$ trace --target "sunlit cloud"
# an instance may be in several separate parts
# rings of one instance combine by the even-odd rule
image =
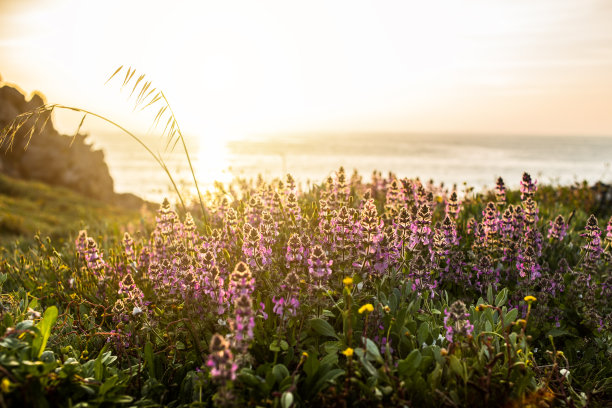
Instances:
[[[180,2],[170,8],[164,1],[88,2],[65,0],[56,2],[34,1],[3,3],[0,32],[0,52],[3,78],[30,90],[41,89],[53,100],[88,107],[143,129],[151,118],[135,115],[114,86],[104,86],[104,79],[120,64],[135,66],[166,92],[186,132],[203,139],[247,137],[252,134],[312,130],[454,131],[459,132],[565,134],[612,134],[612,117],[603,113],[604,94],[612,91],[612,8],[602,1],[560,1],[526,2],[494,1],[388,2],[352,1],[292,3],[278,1]],[[547,104],[546,121],[531,119],[530,105]],[[590,114],[584,119],[570,113],[577,105],[589,107]],[[482,115],[499,121],[475,121]]]

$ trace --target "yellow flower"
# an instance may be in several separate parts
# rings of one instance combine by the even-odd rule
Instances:
[[[524,351],[521,349],[519,349],[516,351],[517,355],[522,353]]]
[[[385,313],[390,313],[390,307],[387,305],[385,305],[383,309],[384,309]]]
[[[2,392],[3,393],[9,393],[10,391],[11,385],[12,385],[10,380],[6,377],[4,377],[1,382],[0,385],[0,389]]]
[[[537,300],[534,296],[528,295],[529,296],[525,296],[524,300],[529,303],[533,302]]]
[[[349,286],[353,284],[353,279],[351,277],[347,277],[343,279],[343,283],[345,286]]]
[[[303,352],[302,355],[303,358],[308,358],[308,356],[309,356],[307,352]]]
[[[475,310],[480,312],[481,311],[485,310],[492,306],[485,304],[480,304],[476,306]]]
[[[525,326],[527,323],[525,319],[518,319],[516,322],[516,324],[519,324]]]
[[[358,311],[359,314],[363,314],[364,312],[368,312],[368,313],[373,311],[374,309],[372,304],[368,303],[368,304],[363,305]]]
[[[347,357],[352,357],[354,353],[354,352],[353,348],[348,347],[343,351],[341,352]]]

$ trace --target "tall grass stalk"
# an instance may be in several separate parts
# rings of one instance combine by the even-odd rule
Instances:
[[[166,146],[166,150],[172,145],[169,151],[173,151],[177,143],[181,143],[185,154],[198,196],[198,198],[204,221],[206,222],[207,218],[200,189],[186,142],[173,110],[163,91],[151,88],[152,82],[145,80],[146,74],[139,75],[134,81],[136,70],[130,67],[125,70],[123,65],[116,69],[106,82],[110,82],[113,78],[123,71],[126,71],[121,87],[122,88],[133,84],[129,97],[131,97],[137,92],[134,104],[134,109],[141,107],[141,111],[150,107],[161,104],[151,126],[155,128],[161,123],[165,122],[162,138],[166,136],[167,141]]]
[[[28,132],[28,139],[24,148],[27,149],[36,129],[36,125],[41,117],[47,113],[48,115],[38,134],[42,132],[52,112],[57,109],[62,109],[77,112],[85,114],[84,115],[75,134],[76,137],[87,115],[100,119],[110,124],[119,129],[140,144],[162,168],[168,177],[181,203],[183,210],[186,211],[186,206],[184,200],[172,175],[160,154],[155,153],[137,136],[116,122],[106,117],[84,109],[60,104],[45,104],[32,111],[23,113],[17,116],[11,124],[4,129],[0,135],[0,147],[5,147],[6,151],[10,150],[13,146],[15,138],[20,129],[24,127],[29,121],[34,120]]]
[[[141,111],[153,106],[161,104],[149,130],[157,128],[160,124],[166,122],[161,137],[166,139],[165,151],[173,151],[179,141],[182,146],[197,193],[203,219],[206,224],[207,216],[201,193],[188,148],[184,137],[171,105],[163,92],[151,86],[152,81],[145,81],[144,73],[135,78],[136,70],[130,67],[125,70],[123,64],[107,79],[106,84],[123,71],[126,71],[121,87],[131,86],[130,98],[135,94],[134,110],[139,107]],[[12,146],[18,131],[33,120],[27,135],[26,148],[34,134],[39,120],[45,113],[49,114],[45,119],[39,133],[43,130],[52,113],[56,109],[64,109],[84,114],[75,133],[75,138],[81,128],[87,115],[98,118],[114,126],[138,142],[153,158],[164,171],[168,177],[181,203],[182,209],[186,211],[185,202],[170,171],[159,153],[155,153],[136,135],[109,118],[81,108],[57,104],[46,104],[34,110],[18,115],[11,124],[4,129],[0,135],[0,146],[5,146],[8,151]]]

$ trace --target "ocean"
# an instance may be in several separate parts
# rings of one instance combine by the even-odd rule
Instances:
[[[612,182],[612,137],[582,137],[463,135],[371,134],[307,134],[276,136],[261,136],[239,141],[210,141],[200,142],[194,138],[187,140],[198,182],[205,189],[213,188],[215,179],[226,183],[235,177],[255,178],[260,174],[267,180],[290,173],[305,186],[311,183],[319,183],[343,165],[349,176],[355,169],[367,181],[375,169],[385,173],[390,171],[401,177],[419,178],[449,185],[466,183],[478,190],[493,187],[498,176],[503,177],[507,185],[517,187],[523,171],[528,172],[541,183],[566,185],[585,180],[591,183],[598,181]],[[167,176],[145,150],[127,136],[120,134],[108,134],[101,136],[90,136],[95,146],[103,150],[118,192],[130,192],[153,201],[159,201],[166,196],[172,199],[173,195]],[[154,138],[144,141],[157,152],[161,152],[170,170],[183,188],[190,189],[193,184],[185,156],[179,144],[174,151],[165,151],[164,145]]]

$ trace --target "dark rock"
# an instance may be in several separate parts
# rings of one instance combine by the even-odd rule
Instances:
[[[55,129],[51,120],[45,121],[50,113],[45,112],[36,120],[32,119],[21,128],[11,140],[5,140],[0,149],[0,172],[16,178],[42,181],[49,184],[67,187],[89,197],[95,198],[108,203],[123,204],[133,208],[141,206],[143,201],[135,196],[118,195],[114,193],[114,184],[102,151],[93,149],[86,141],[87,135],[81,134],[74,136],[61,135]],[[28,101],[22,92],[12,86],[2,86],[0,90],[0,130],[10,125],[19,114],[32,111],[45,104],[44,96],[35,93]],[[29,132],[36,121],[34,133]]]

